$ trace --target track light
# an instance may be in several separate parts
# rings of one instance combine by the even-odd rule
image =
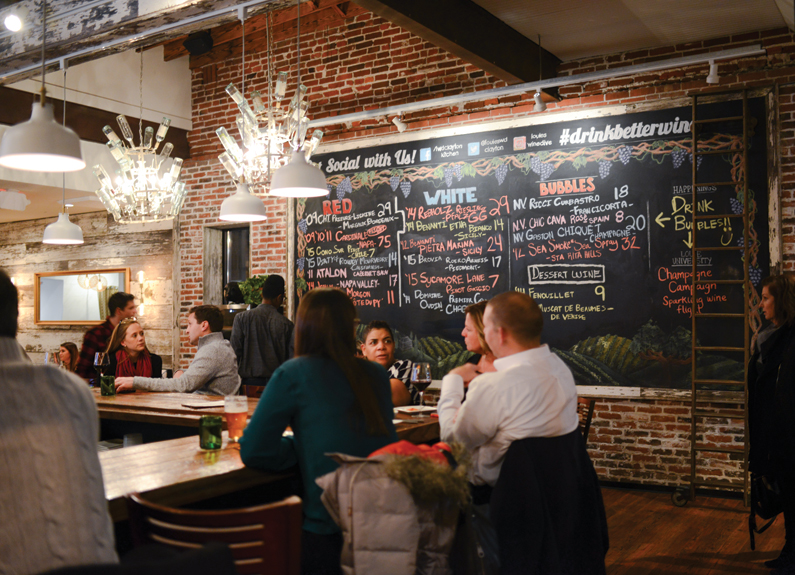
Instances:
[[[709,84],[718,84],[720,80],[718,73],[718,65],[713,61],[715,60],[710,60],[709,63],[710,68],[709,69],[709,73],[705,81]]]
[[[406,123],[402,121],[401,116],[397,116],[393,118],[392,122],[397,128],[400,133],[402,133],[407,129],[407,125]]]
[[[534,95],[535,104],[534,111],[538,112],[542,112],[546,110],[546,105],[542,98],[541,92],[537,91]]]

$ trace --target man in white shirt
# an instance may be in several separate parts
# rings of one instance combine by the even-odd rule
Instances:
[[[506,292],[489,300],[483,319],[485,340],[498,359],[494,362],[497,372],[480,374],[474,364],[466,364],[453,370],[444,377],[438,409],[442,441],[459,441],[472,452],[473,462],[471,480],[474,486],[496,484],[503,460],[511,442],[528,437],[557,437],[574,431],[578,427],[577,393],[572,374],[564,362],[540,342],[543,320],[540,308],[532,298],[518,292]],[[465,403],[464,384],[469,384]]]

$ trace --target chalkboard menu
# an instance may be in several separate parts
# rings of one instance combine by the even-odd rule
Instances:
[[[356,304],[363,325],[376,318],[388,321],[397,332],[398,355],[434,361],[438,375],[467,359],[461,336],[466,306],[511,289],[530,294],[542,307],[545,324],[543,338],[571,367],[579,384],[679,388],[689,387],[691,367],[692,196],[691,107],[685,107],[483,132],[337,152],[314,157],[327,177],[329,195],[300,201],[296,205],[295,284],[297,298],[314,287],[333,286],[346,290]],[[748,173],[742,171],[742,122],[716,121],[699,132],[699,151],[727,152],[696,156],[697,182],[717,184],[698,187],[696,214],[713,217],[697,221],[698,246],[742,246],[742,250],[697,251],[698,280],[742,279],[745,258],[749,258],[754,286],[769,273],[766,184],[765,111],[763,99],[751,99]],[[698,285],[698,310],[709,313],[742,311],[742,286],[706,282]],[[700,353],[696,360],[705,377],[742,380],[742,355]],[[742,345],[742,321],[716,320],[698,328],[701,345]],[[743,115],[740,101],[700,105],[699,118],[720,118]],[[727,217],[743,210],[743,178],[747,178],[752,233],[745,239],[742,218]],[[760,317],[754,312],[751,325],[758,327]]]

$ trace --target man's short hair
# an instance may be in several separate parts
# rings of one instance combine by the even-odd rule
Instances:
[[[112,294],[108,300],[108,305],[110,316],[115,315],[116,309],[124,310],[130,301],[135,299],[134,295],[124,292],[117,292]]]
[[[488,301],[487,308],[491,310],[491,317],[496,327],[501,327],[511,334],[516,341],[521,344],[530,344],[539,341],[543,328],[543,317],[540,308],[533,298],[520,292],[510,291],[496,296]]]
[[[380,320],[374,320],[369,323],[364,329],[363,333],[361,337],[362,341],[366,343],[367,337],[372,330],[378,329],[382,329],[388,331],[391,338],[394,339],[394,335],[390,326],[387,322]]]
[[[12,282],[10,277],[5,270],[0,269],[0,336],[16,338],[18,327],[18,291],[16,287]]]
[[[285,280],[280,275],[274,274],[270,274],[265,281],[262,288],[262,296],[264,300],[272,300],[285,293]]]
[[[194,314],[197,323],[208,322],[211,332],[220,332],[223,328],[224,320],[222,311],[217,307],[213,305],[200,305],[194,307],[189,310],[188,315]]]

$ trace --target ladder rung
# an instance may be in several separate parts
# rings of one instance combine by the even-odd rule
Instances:
[[[698,313],[698,311],[695,315],[696,317],[711,318],[745,318],[746,316],[745,314],[713,313]]]
[[[718,385],[738,385],[742,386],[746,383],[743,381],[724,380],[710,379],[698,379],[694,381],[695,384]]]
[[[695,346],[694,349],[704,351],[725,351],[740,352],[744,352],[744,348],[740,347],[718,346]]]
[[[707,447],[703,445],[697,444],[694,449],[698,452],[703,452],[726,453],[730,453],[745,454],[745,448],[727,448]]]
[[[694,251],[739,251],[744,250],[744,246],[726,246],[704,247],[699,247],[693,246],[691,249]]]
[[[727,214],[705,215],[695,215],[693,219],[699,220],[703,220],[725,218],[740,218],[744,217],[744,214]]]
[[[695,124],[699,124],[714,123],[728,121],[736,121],[743,120],[743,115],[739,116],[736,116],[720,118],[709,119],[699,120],[694,120],[693,123]]]
[[[711,155],[725,155],[741,153],[745,151],[743,147],[738,147],[740,148],[736,148],[721,150],[710,150],[701,152],[697,151],[695,153],[696,157],[700,156]],[[702,184],[698,183],[697,186]]]
[[[744,490],[744,483],[732,483],[727,481],[707,480],[697,480],[692,481],[692,484],[698,486],[703,486],[716,487],[725,489],[736,490]]]
[[[730,414],[726,413],[718,412],[698,411],[694,411],[693,414],[696,417],[712,418],[727,419],[743,419],[743,414],[741,413]],[[718,400],[714,400],[717,402]]]

